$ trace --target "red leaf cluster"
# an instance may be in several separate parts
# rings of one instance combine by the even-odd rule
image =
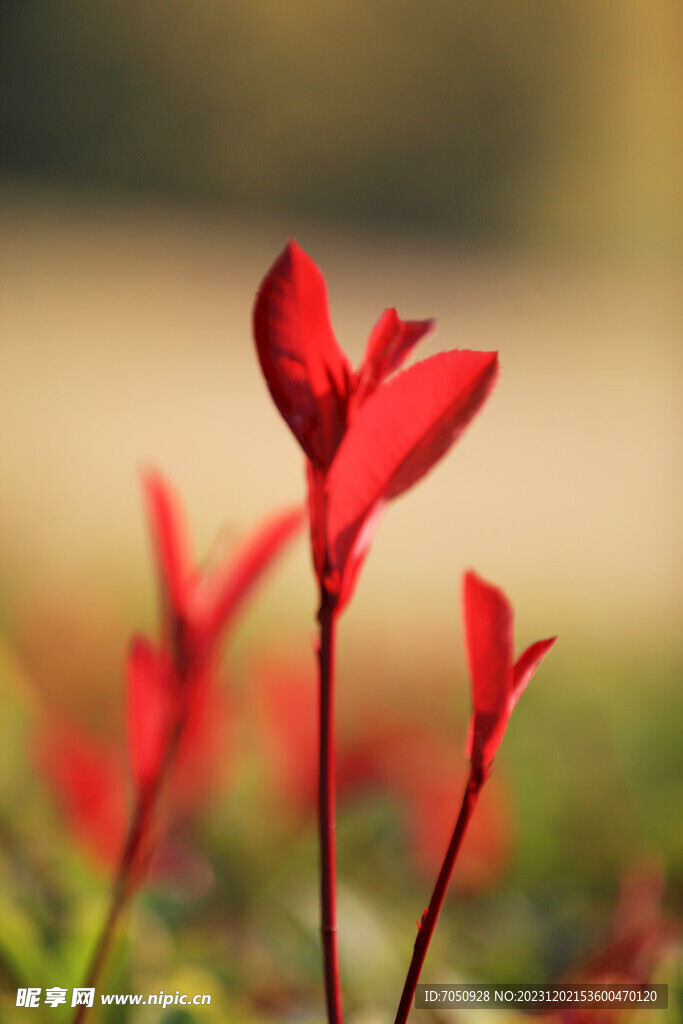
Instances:
[[[362,363],[356,372],[336,341],[329,318],[326,280],[312,259],[292,239],[262,282],[254,307],[253,328],[261,366],[274,402],[307,456],[313,558],[317,576],[332,603],[341,608],[348,602],[384,503],[404,492],[428,472],[462,432],[489,395],[497,374],[497,353],[453,351],[430,357],[387,382],[387,378],[400,368],[419,340],[433,328],[433,321],[402,321],[394,309],[385,310],[370,334]]]

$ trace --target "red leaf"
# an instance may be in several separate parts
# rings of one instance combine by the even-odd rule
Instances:
[[[254,691],[261,740],[264,746],[266,781],[282,810],[298,817],[312,815],[315,810],[317,797],[318,715],[315,683],[305,668],[284,663],[262,664],[254,676]]]
[[[224,565],[209,577],[200,580],[192,598],[192,619],[200,635],[208,642],[213,641],[234,616],[262,575],[293,538],[304,522],[304,511],[300,508],[291,508],[275,514],[254,530],[230,556]]]
[[[363,525],[379,503],[400,494],[427,473],[458,437],[479,409],[492,388],[497,372],[497,353],[454,351],[437,355],[411,367],[373,393],[354,416],[328,474],[327,527],[328,550],[333,568],[342,572]]]
[[[358,382],[355,399],[360,404],[373,393],[382,381],[400,367],[418,341],[434,327],[435,321],[431,319],[422,321],[402,321],[398,316],[396,310],[392,308],[384,311],[371,332],[361,366],[358,373]]]
[[[178,704],[178,698],[175,679],[169,657],[162,651],[156,651],[143,639],[137,638],[129,650],[126,669],[128,693],[128,734],[132,775],[137,787],[144,788],[154,780],[161,765]]]
[[[557,636],[549,639],[538,641],[526,649],[519,657],[514,665],[513,676],[513,686],[511,710],[515,707],[521,695],[539,666],[555,643]]]
[[[503,737],[509,716],[513,677],[512,671],[513,653],[512,623],[513,617],[512,609],[504,594],[497,588],[487,583],[471,571],[464,576],[463,594],[466,641],[473,695],[473,721],[469,744],[469,756],[473,764],[485,768],[490,764]]]
[[[170,486],[158,472],[150,471],[143,475],[143,485],[157,562],[164,604],[169,612],[175,616],[182,614],[192,576],[192,560],[188,535],[182,508]]]
[[[37,739],[35,750],[37,764],[55,792],[67,822],[75,834],[101,863],[109,867],[115,865],[122,848],[126,828],[127,810],[123,766],[116,752],[105,744],[96,742],[74,726],[50,722],[49,727],[42,730]]]
[[[468,743],[468,755],[474,767],[487,771],[496,753],[506,729],[508,720],[521,694],[541,662],[555,643],[556,637],[530,645],[513,666],[512,608],[502,591],[483,580],[471,571],[464,576],[463,595],[466,639],[473,694],[473,712]]]
[[[331,462],[342,438],[346,424],[348,403],[354,380],[353,368],[335,340],[329,317],[327,290],[323,275],[317,265],[292,239],[264,278],[257,296],[253,313],[253,327],[259,359],[269,389],[277,407],[307,455],[317,467],[325,469]]]

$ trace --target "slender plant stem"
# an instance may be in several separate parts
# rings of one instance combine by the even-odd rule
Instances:
[[[426,913],[421,923],[415,943],[412,957],[394,1024],[406,1024],[413,1001],[422,968],[445,897],[455,864],[468,826],[477,803],[480,791],[484,781],[482,773],[471,768],[457,821]]]
[[[324,980],[328,1023],[342,1024],[343,1019],[341,998],[336,907],[336,842],[334,690],[336,623],[335,607],[323,587],[319,614],[320,634],[319,656],[320,686],[319,806],[319,823],[321,874],[321,927]]]
[[[118,921],[125,908],[134,889],[135,872],[144,842],[148,835],[148,830],[166,778],[173,762],[181,736],[185,716],[183,711],[179,716],[169,736],[161,763],[154,779],[139,795],[112,889],[108,912],[99,935],[82,987],[95,988],[103,967],[113,939]],[[82,1004],[77,1007],[71,1024],[81,1024],[90,1008]]]

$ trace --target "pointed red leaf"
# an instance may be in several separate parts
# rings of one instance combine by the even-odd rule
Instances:
[[[336,342],[329,319],[327,289],[323,275],[315,263],[292,239],[264,278],[257,295],[253,313],[253,329],[260,362],[269,389],[277,407],[307,455],[318,468],[325,469],[331,462],[345,430],[348,403],[354,377],[350,363]]]
[[[549,639],[538,641],[527,648],[519,657],[514,665],[513,676],[513,686],[511,710],[515,707],[521,695],[539,666],[555,643],[557,636]]]
[[[170,486],[159,473],[151,471],[143,475],[143,487],[153,539],[164,604],[169,612],[176,616],[182,614],[192,574],[192,559],[188,534],[181,505]]]
[[[414,321],[403,321],[398,317],[395,307],[384,311],[371,332],[361,366],[358,372],[358,383],[355,398],[359,405],[373,392],[383,380],[400,367],[418,341],[434,327],[434,320]]]
[[[486,582],[471,571],[464,576],[463,595],[466,642],[473,697],[473,716],[468,755],[474,765],[485,768],[490,764],[503,737],[509,716],[513,677],[512,608],[502,591]]]
[[[315,683],[308,669],[295,663],[284,662],[262,663],[254,675],[254,692],[260,739],[263,745],[263,761],[267,785],[277,799],[283,811],[303,815],[314,814],[317,796],[318,721]]]
[[[129,651],[126,668],[128,696],[127,717],[129,747],[132,775],[136,786],[142,788],[150,784],[156,777],[161,765],[178,704],[178,699],[170,659],[164,652],[155,650],[143,638],[136,638]]]
[[[497,353],[454,351],[437,355],[411,367],[386,383],[369,397],[353,418],[328,475],[327,508],[328,521],[327,530],[328,549],[333,567],[342,572],[363,525],[379,502],[397,496],[426,474],[458,437],[482,405],[493,385],[497,371]]]
[[[297,507],[284,510],[272,516],[254,530],[230,556],[224,565],[209,577],[200,579],[192,598],[192,619],[200,636],[208,643],[213,641],[234,616],[263,574],[296,534],[303,524],[305,516],[303,510]]]

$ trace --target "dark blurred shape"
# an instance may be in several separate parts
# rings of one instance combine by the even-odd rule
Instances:
[[[504,234],[515,229],[514,196],[573,134],[579,76],[574,60],[587,27],[570,7],[529,2],[456,4],[440,0],[425,7],[403,0],[387,5],[348,0],[321,5],[311,0],[270,0],[266,5],[183,1],[170,6],[161,0],[91,4],[86,0],[55,4],[30,1],[3,4],[0,34],[0,170],[10,175],[97,189],[167,195],[243,208],[478,237]]]

